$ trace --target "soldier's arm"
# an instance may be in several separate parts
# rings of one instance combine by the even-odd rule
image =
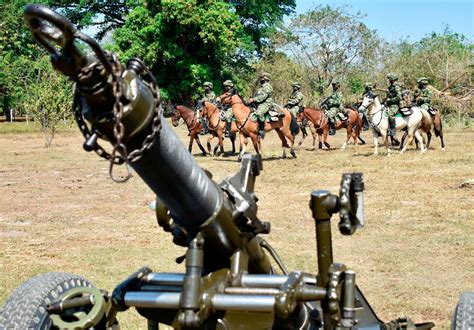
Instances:
[[[402,99],[402,91],[400,86],[396,86],[395,91],[396,93],[391,97],[391,101],[394,102],[400,102]]]
[[[433,93],[429,90],[427,90],[424,95],[423,100],[424,103],[431,103]]]
[[[254,102],[260,103],[266,100],[268,97],[271,91],[269,88],[263,87],[259,89],[256,94],[253,98]]]

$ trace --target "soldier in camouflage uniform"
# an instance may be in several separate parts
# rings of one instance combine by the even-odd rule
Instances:
[[[300,88],[301,90],[301,86],[299,83],[295,82],[291,85],[293,87],[293,91],[290,97],[287,102],[286,106],[291,113],[296,117],[296,116],[300,110],[300,107],[304,106],[303,105],[304,95],[301,93]]]
[[[399,110],[400,106],[400,102],[402,99],[402,90],[401,86],[397,83],[398,77],[394,74],[390,74],[386,76],[390,83],[388,90],[387,98],[385,99],[385,103],[388,108],[388,115],[389,125],[388,136],[395,136],[396,132],[396,119],[395,117]]]
[[[224,120],[226,123],[225,136],[227,137],[230,135],[232,120],[233,115],[232,106],[228,105],[223,111],[225,115],[224,116]],[[227,80],[223,82],[224,92],[229,92],[233,90],[234,89],[234,85],[232,81],[231,80]]]
[[[204,95],[203,97],[197,105],[196,108],[201,108],[203,103],[206,101],[213,103],[215,102],[215,100],[216,96],[213,90],[213,86],[212,82],[204,82],[203,86],[204,88]],[[206,118],[202,118],[202,129],[200,133],[201,134],[207,134],[209,130],[208,127],[208,123]],[[199,110],[197,113],[197,118],[199,121],[200,115]]]
[[[272,107],[272,102],[273,88],[269,82],[270,80],[270,74],[265,72],[264,72],[259,75],[261,87],[257,91],[252,98],[249,99],[249,103],[255,103],[257,106],[256,114],[258,116],[259,130],[258,136],[263,139],[265,135],[265,116]]]
[[[343,99],[343,95],[339,90],[340,86],[340,82],[332,82],[333,93],[326,99],[325,99],[321,105],[327,109],[327,113],[329,121],[329,135],[334,135],[336,131],[335,130],[336,115],[342,110]]]
[[[369,122],[367,116],[367,109],[364,108],[362,111],[358,111],[362,114],[363,126],[364,124],[363,130],[365,131],[369,130]],[[364,85],[364,91],[363,96],[372,94],[373,96],[373,84],[366,82]]]
[[[413,103],[414,103],[418,106],[426,110],[430,110],[430,106],[433,94],[432,93],[427,87],[428,83],[428,79],[423,77],[417,80],[418,84],[418,89],[415,91],[413,99]]]

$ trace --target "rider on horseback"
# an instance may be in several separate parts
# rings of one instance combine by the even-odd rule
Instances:
[[[388,108],[388,117],[389,125],[388,136],[395,136],[396,132],[396,119],[395,117],[398,112],[400,107],[400,103],[402,99],[402,90],[401,86],[397,83],[398,77],[394,74],[390,74],[386,76],[390,83],[388,90],[387,98],[385,99],[385,103]]]
[[[303,104],[304,96],[300,90],[301,89],[301,85],[297,82],[293,82],[291,86],[293,87],[293,91],[285,106],[292,114],[296,117],[298,113],[303,106]]]
[[[367,109],[364,108],[361,112],[361,110],[358,111],[362,114],[363,126],[364,124],[363,130],[365,131],[369,130],[369,122],[367,116]],[[365,95],[372,94],[373,94],[373,84],[371,83],[366,82],[364,85],[364,89],[363,98]]]
[[[426,110],[430,110],[431,108],[431,102],[433,94],[432,93],[427,87],[428,83],[428,79],[423,77],[417,80],[419,88],[415,91],[413,99],[413,103],[414,103],[418,106]],[[433,115],[431,112],[430,113]]]
[[[271,111],[273,101],[272,98],[273,92],[273,88],[269,82],[270,80],[270,73],[262,72],[259,77],[261,86],[254,95],[254,96],[247,101],[250,103],[255,103],[257,107],[256,114],[258,118],[259,130],[258,134],[261,139],[263,139],[265,135],[265,116],[270,109]]]
[[[230,134],[233,114],[231,105],[229,105],[224,108],[223,113],[222,119],[226,122],[225,135],[227,138]],[[225,93],[230,92],[234,89],[234,85],[232,81],[231,80],[227,80],[223,82],[224,91]]]
[[[347,116],[343,107],[343,95],[339,90],[340,86],[340,82],[332,82],[333,93],[329,97],[322,102],[321,106],[326,108],[329,121],[329,135],[335,135],[335,129],[336,117],[339,112],[343,112]]]
[[[198,109],[200,109],[202,104],[206,101],[213,103],[215,102],[216,96],[213,90],[213,86],[212,82],[205,82],[203,85],[204,90],[204,94],[203,98],[199,101],[196,107]],[[207,134],[209,130],[208,128],[208,124],[206,118],[202,118],[202,129],[200,134]],[[199,111],[197,111],[197,112],[197,118],[199,121],[200,115]]]

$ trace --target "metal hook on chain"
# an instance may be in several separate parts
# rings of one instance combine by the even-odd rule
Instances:
[[[112,151],[109,169],[109,174],[112,180],[117,183],[122,183],[126,182],[130,178],[132,174],[132,170],[129,161],[128,157],[123,157],[123,155],[127,155],[127,151],[126,146],[122,143],[115,145]],[[115,158],[124,159],[125,161],[124,160],[126,167],[127,171],[127,174],[123,177],[115,176],[113,171],[115,163]],[[119,155],[117,155],[117,151],[119,151]]]

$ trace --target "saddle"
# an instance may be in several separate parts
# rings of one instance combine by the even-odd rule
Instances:
[[[343,113],[339,112],[336,116],[337,117],[342,121],[345,122],[349,120],[349,117],[347,116]]]
[[[410,116],[413,112],[411,108],[401,108],[400,107],[399,112],[401,115],[401,116],[405,117]]]

